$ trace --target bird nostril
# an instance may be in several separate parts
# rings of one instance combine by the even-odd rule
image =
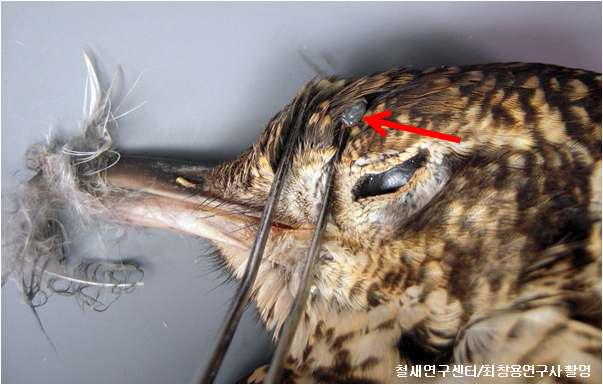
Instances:
[[[189,194],[193,190],[200,190],[204,185],[207,167],[201,165],[177,161],[153,158],[131,157],[124,156],[117,164],[107,170],[107,181],[113,186],[141,192],[145,192],[156,195],[173,197],[180,196],[184,197]]]
[[[196,188],[198,185],[183,177],[179,176],[176,179],[176,183],[186,188]]]

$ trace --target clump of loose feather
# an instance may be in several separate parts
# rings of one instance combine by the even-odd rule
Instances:
[[[49,295],[54,293],[76,297],[80,305],[102,312],[122,294],[129,292],[142,284],[142,269],[132,261],[111,262],[107,260],[88,260],[76,264],[70,263],[65,252],[68,244],[68,235],[61,219],[67,216],[77,219],[79,225],[109,214],[101,199],[111,193],[111,199],[120,199],[125,193],[114,190],[105,182],[103,171],[116,164],[120,156],[113,148],[111,128],[116,125],[116,118],[111,108],[111,86],[106,92],[102,91],[93,65],[89,57],[84,55],[88,73],[86,85],[85,115],[81,136],[63,142],[49,137],[45,143],[32,146],[26,156],[27,166],[35,173],[34,177],[22,185],[16,196],[16,207],[10,220],[5,222],[8,241],[3,243],[2,264],[2,286],[11,277],[17,283],[25,301],[33,310],[39,324],[43,328],[35,308],[46,303]]]

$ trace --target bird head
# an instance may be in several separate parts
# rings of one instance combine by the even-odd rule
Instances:
[[[331,309],[367,309],[399,294],[410,285],[445,287],[459,299],[471,301],[479,280],[486,280],[491,292],[513,284],[520,272],[546,250],[556,244],[588,240],[593,223],[600,219],[600,151],[600,76],[589,72],[542,65],[509,64],[466,67],[443,67],[419,71],[396,70],[356,79],[330,78],[309,82],[292,101],[270,121],[256,142],[236,159],[209,169],[174,165],[129,167],[127,160],[108,170],[109,179],[115,184],[148,192],[143,198],[120,209],[122,220],[184,231],[210,239],[221,252],[224,267],[237,278],[243,274],[262,211],[296,117],[302,116],[301,134],[293,142],[293,152],[253,294],[267,326],[277,329],[283,323],[297,290],[305,256],[324,192],[325,166],[335,153],[334,139],[342,128],[350,131],[341,159],[336,162],[326,228],[317,272],[313,279],[312,304]],[[391,121],[458,136],[461,143],[450,142],[392,129],[384,137],[360,120],[348,127],[341,123],[342,114],[357,103],[366,105],[365,116],[392,110]],[[133,174],[152,175],[154,182],[133,182]]]

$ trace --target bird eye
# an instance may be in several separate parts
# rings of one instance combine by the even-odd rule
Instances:
[[[426,158],[425,154],[422,152],[398,165],[384,172],[377,174],[370,174],[362,176],[355,185],[352,191],[355,200],[362,198],[386,194],[394,192],[403,186],[408,183],[415,171],[423,165]]]

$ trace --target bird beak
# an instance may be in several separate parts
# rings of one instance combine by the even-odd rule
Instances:
[[[110,220],[124,224],[165,229],[198,236],[238,249],[249,250],[255,235],[255,228],[262,213],[237,204],[224,201],[219,197],[203,195],[203,184],[209,176],[208,167],[184,162],[149,158],[123,157],[118,163],[106,171],[106,183],[113,192],[102,201],[110,210]]]

